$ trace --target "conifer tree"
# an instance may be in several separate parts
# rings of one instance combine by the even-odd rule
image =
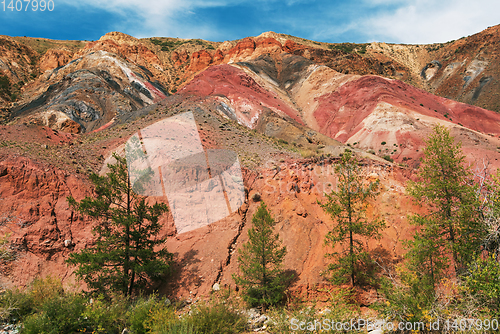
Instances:
[[[146,203],[145,197],[139,196],[133,191],[127,170],[127,164],[125,158],[114,155],[117,163],[113,165],[107,164],[110,170],[104,177],[93,173],[89,177],[95,188],[95,197],[86,197],[78,203],[71,195],[68,199],[70,207],[82,214],[96,220],[97,224],[93,230],[96,240],[92,247],[71,254],[67,262],[77,266],[76,275],[87,283],[88,287],[94,291],[104,293],[109,289],[130,295],[137,289],[145,287],[148,281],[161,279],[169,272],[172,255],[166,249],[164,245],[166,239],[157,237],[160,231],[161,226],[158,222],[160,216],[169,210],[165,204],[157,203],[151,206]],[[139,183],[133,187],[140,187]]]
[[[446,128],[442,126],[436,126],[426,142],[427,146],[424,150],[424,156],[418,174],[418,182],[409,182],[408,193],[414,197],[418,203],[423,204],[428,208],[429,213],[423,214],[417,214],[410,217],[410,222],[420,227],[413,241],[410,242],[411,250],[409,254],[415,263],[426,264],[419,273],[431,276],[432,284],[436,283],[438,277],[449,267],[448,258],[452,260],[453,266],[456,274],[462,274],[480,250],[480,245],[483,239],[484,230],[481,225],[479,217],[476,188],[473,183],[470,168],[465,166],[465,157],[462,152],[460,143],[454,143],[454,139]],[[426,240],[425,247],[421,240]]]
[[[263,202],[252,218],[253,227],[248,230],[249,241],[243,245],[239,252],[238,260],[241,276],[232,275],[237,284],[243,287],[245,291],[245,299],[253,306],[259,305],[265,307],[277,304],[283,299],[286,288],[286,283],[290,278],[285,276],[282,267],[283,260],[286,253],[286,247],[281,245],[278,234],[273,234],[273,229],[275,222],[267,210],[266,206]]]
[[[367,239],[380,237],[380,230],[385,227],[385,222],[378,219],[368,220],[365,214],[369,199],[376,196],[379,181],[371,182],[366,185],[356,158],[347,150],[342,156],[340,163],[334,168],[338,176],[338,190],[326,195],[326,201],[320,204],[324,211],[330,215],[335,224],[331,231],[326,236],[325,243],[334,247],[340,244],[343,249],[326,255],[334,259],[334,263],[329,265],[329,270],[335,283],[344,283],[347,277],[353,287],[360,282],[366,274],[366,268],[371,262],[369,255],[363,243]]]

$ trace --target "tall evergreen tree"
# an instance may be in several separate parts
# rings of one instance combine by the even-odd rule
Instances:
[[[413,261],[424,263],[431,260],[431,254],[433,254],[433,265],[427,265],[425,274],[434,276],[434,281],[450,265],[446,265],[448,256],[451,259],[456,273],[461,274],[479,251],[484,232],[479,217],[476,188],[473,183],[470,168],[465,166],[465,157],[462,152],[460,143],[454,143],[454,139],[446,128],[442,126],[436,126],[433,132],[426,141],[427,146],[424,150],[424,156],[418,174],[418,182],[409,182],[408,191],[420,204],[424,204],[430,211],[426,214],[418,214],[410,217],[411,222],[420,227],[414,239],[410,244],[411,248],[410,255],[427,254],[422,257],[413,257]],[[426,239],[425,246],[421,241]]]
[[[385,222],[378,219],[368,220],[365,214],[369,199],[376,196],[379,181],[372,182],[366,185],[357,160],[350,152],[345,152],[342,156],[340,163],[334,168],[338,176],[338,190],[326,195],[326,201],[320,204],[324,211],[330,215],[335,224],[332,230],[328,232],[325,242],[333,247],[340,244],[343,249],[339,252],[334,252],[326,255],[333,258],[335,262],[328,266],[335,283],[343,283],[348,276],[353,287],[366,275],[366,267],[370,262],[369,255],[363,243],[367,239],[380,237],[380,230],[385,227]]]
[[[283,299],[286,288],[286,283],[290,278],[285,276],[282,268],[282,264],[286,251],[286,247],[281,245],[278,234],[273,234],[273,229],[275,222],[267,210],[266,206],[263,202],[252,218],[253,227],[248,230],[249,241],[243,245],[239,252],[238,260],[241,276],[233,275],[234,281],[245,289],[245,299],[253,306],[259,305],[265,307],[279,303]]]
[[[133,191],[127,170],[127,164],[125,158],[114,155],[118,163],[108,166],[110,170],[104,177],[93,173],[89,178],[95,187],[95,197],[86,197],[78,203],[71,195],[68,199],[70,207],[82,214],[98,221],[93,231],[96,238],[94,246],[71,254],[67,262],[77,266],[76,275],[84,280],[91,289],[98,292],[105,292],[109,289],[130,295],[137,289],[146,286],[149,280],[156,280],[162,278],[169,272],[172,255],[166,249],[164,245],[166,238],[157,238],[161,227],[158,221],[161,215],[168,211],[166,204],[158,203],[151,206],[146,203],[146,198],[138,195]]]

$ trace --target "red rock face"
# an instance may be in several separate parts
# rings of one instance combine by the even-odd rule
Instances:
[[[215,64],[219,64],[223,61],[224,57],[224,53],[220,50],[218,48],[215,53],[213,59],[213,63]]]
[[[91,225],[76,215],[69,208],[65,197],[70,196],[80,199],[89,194],[85,179],[74,176],[67,173],[33,161],[25,158],[8,158],[0,162],[0,194],[2,210],[2,226],[0,226],[0,234],[11,233],[11,240],[13,248],[17,250],[18,259],[10,266],[7,276],[1,277],[2,282],[7,286],[27,284],[36,277],[50,275],[61,278],[67,283],[73,282],[72,271],[64,262],[70,252],[88,245],[92,242]]]
[[[445,99],[415,88],[401,81],[383,78],[378,76],[360,76],[343,75],[324,67],[319,68],[301,57],[293,56],[282,56],[279,72],[274,59],[269,56],[236,65],[245,71],[226,65],[214,66],[201,73],[182,90],[180,94],[221,96],[229,99],[234,117],[250,128],[255,128],[266,108],[282,117],[286,116],[329,137],[365,150],[372,150],[379,156],[389,156],[397,162],[418,166],[418,160],[425,145],[424,140],[431,132],[434,125],[441,124],[449,128],[454,136],[461,134],[465,152],[488,152],[495,159],[493,165],[500,165],[500,156],[496,148],[500,143],[500,115],[491,111]],[[470,162],[475,161],[476,157],[470,156]],[[287,96],[282,95],[283,90],[288,92]]]
[[[367,116],[373,112],[378,103],[383,102],[415,112],[419,114],[447,121],[451,120],[456,124],[460,123],[471,129],[485,133],[491,133],[495,135],[500,135],[500,115],[484,109],[448,100],[417,89],[400,81],[373,76],[367,76],[345,84],[336,91],[324,95],[317,99],[318,106],[314,114],[321,128],[321,132],[344,142],[353,135],[356,128]]]
[[[171,57],[175,67],[179,67],[189,60],[189,55],[186,50],[182,50],[178,52],[176,51],[172,52]]]
[[[156,54],[154,53],[144,45],[131,45],[127,47],[122,46],[121,51],[125,55],[126,59],[142,66],[147,66],[154,65],[161,66],[161,62]]]
[[[284,43],[283,49],[285,52],[292,53],[299,50],[304,50],[308,48],[303,45],[299,44],[291,40],[286,40],[285,45]]]
[[[27,285],[34,277],[51,275],[63,279],[64,284],[76,283],[71,268],[64,263],[70,253],[92,245],[91,222],[79,216],[68,207],[66,197],[70,195],[79,200],[90,193],[90,188],[85,178],[75,176],[25,158],[8,158],[0,161],[0,196],[2,203],[2,214],[10,220],[0,227],[0,235],[7,232],[12,233],[10,240],[18,252],[18,259],[1,271],[9,270],[1,279],[4,286]],[[288,251],[284,264],[285,268],[293,271],[297,278],[292,290],[304,293],[324,281],[320,274],[325,269],[328,262],[324,255],[330,249],[323,247],[323,241],[332,224],[331,220],[317,203],[317,199],[323,199],[323,193],[334,188],[337,181],[333,171],[333,160],[320,163],[304,160],[291,160],[280,164],[279,174],[275,169],[261,169],[260,175],[244,169],[246,187],[250,190],[250,198],[254,192],[259,192],[277,223],[276,229]],[[172,221],[171,215],[161,219],[167,233],[167,249],[175,255],[176,264],[174,274],[160,289],[170,297],[187,298],[198,298],[208,295],[213,284],[218,280],[224,286],[234,286],[232,274],[238,272],[237,251],[246,240],[251,219],[261,203],[250,201],[232,215],[211,225],[175,236],[170,228]],[[382,165],[368,163],[367,173],[372,177],[380,178],[382,185],[382,193],[369,209],[368,215],[381,214],[388,219],[388,228],[384,231],[382,240],[370,243],[370,249],[384,255],[384,261],[394,261],[403,253],[402,241],[411,235],[412,229],[408,227],[405,219],[407,210],[417,210],[403,193],[406,177],[403,170]]]
[[[258,39],[256,43],[256,50],[260,52],[270,53],[274,53],[283,51],[283,48],[280,42],[273,38],[265,38],[263,39]]]
[[[130,61],[139,65],[144,66],[149,68],[151,65],[155,65],[160,66],[161,62],[156,54],[155,54],[149,49],[145,46],[141,44],[119,44],[112,40],[107,39],[87,43],[83,51],[79,52],[77,56],[79,57],[90,50],[95,51],[99,50],[104,51],[115,53],[124,58]]]
[[[71,52],[65,50],[51,49],[46,52],[43,56],[40,61],[40,69],[43,73],[48,70],[52,70],[58,67],[66,65],[71,59],[73,55]]]
[[[190,66],[186,69],[185,77],[189,79],[194,75],[204,70],[212,65],[225,64],[232,62],[244,61],[249,59],[253,59],[265,54],[279,54],[283,52],[283,48],[280,42],[273,38],[245,38],[239,42],[232,48],[224,50],[217,49],[213,55],[205,50],[198,51],[193,53],[190,60]],[[172,56],[176,66],[179,66],[186,61],[181,59],[180,54],[174,52]]]
[[[390,154],[393,159],[401,162],[412,159],[417,162],[425,145],[424,140],[431,132],[435,124],[445,125],[462,142],[465,152],[474,153],[468,157],[473,164],[479,156],[487,155],[491,157],[493,166],[500,166],[500,156],[495,148],[500,142],[500,115],[491,111],[442,98],[417,89],[400,81],[371,76],[367,76],[346,83],[337,90],[316,98],[317,106],[313,113],[319,132],[345,143],[358,143],[358,147],[365,149],[372,149],[382,155]],[[385,141],[388,146],[380,144]]]
[[[230,101],[236,117],[241,123],[251,128],[255,128],[260,115],[264,112],[264,108],[271,110],[282,116],[287,116],[302,124],[297,112],[284,103],[277,95],[264,89],[249,76],[241,70],[229,65],[220,65],[211,67],[196,77],[186,86],[177,93],[183,95],[212,96],[220,96],[228,98]]]
[[[229,58],[243,57],[248,56],[252,54],[256,47],[255,41],[251,38],[246,38],[241,41],[233,48],[230,50],[226,56]]]
[[[208,67],[212,62],[212,56],[205,50],[200,50],[202,51],[195,52],[192,54],[190,64],[188,71],[192,73],[196,73]]]

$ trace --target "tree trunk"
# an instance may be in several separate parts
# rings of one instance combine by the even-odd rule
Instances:
[[[348,196],[348,214],[349,226],[350,250],[349,248],[351,262],[350,266],[351,282],[353,288],[355,284],[354,260],[354,248],[353,235],[352,218],[351,197],[351,193],[350,189],[351,185],[349,183]],[[349,170],[348,176],[350,179],[350,172]]]
[[[125,251],[123,271],[124,271],[124,276],[129,283],[130,259],[130,228],[128,220],[126,220],[125,223],[126,224],[125,229]],[[130,192],[130,179],[127,175],[127,218],[130,217],[131,210],[130,205],[131,205]],[[130,294],[132,284],[127,283],[125,290],[126,295],[129,296]]]
[[[127,294],[129,296],[131,296],[133,291],[135,280],[135,270],[133,269],[132,268],[130,281],[129,284]]]

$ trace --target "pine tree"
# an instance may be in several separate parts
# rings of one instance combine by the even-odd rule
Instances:
[[[342,155],[340,163],[336,166],[335,170],[338,175],[338,190],[326,195],[326,201],[320,204],[324,211],[330,215],[335,224],[331,231],[326,236],[325,243],[334,247],[340,244],[343,249],[339,252],[330,253],[326,255],[336,261],[328,266],[335,283],[343,283],[348,276],[353,287],[362,280],[366,273],[366,267],[371,261],[368,253],[362,242],[367,239],[380,237],[380,230],[385,227],[385,223],[378,219],[368,220],[365,214],[369,199],[375,197],[378,186],[378,180],[365,185],[357,159],[348,151]]]
[[[273,234],[273,229],[275,222],[267,210],[266,206],[263,202],[252,219],[253,227],[248,230],[249,241],[243,245],[239,252],[238,260],[240,270],[242,274],[239,276],[233,275],[234,281],[245,289],[245,299],[253,306],[261,305],[265,308],[270,305],[274,305],[278,303],[283,299],[286,288],[286,283],[290,278],[285,276],[282,268],[282,264],[286,251],[286,247],[281,245],[278,234]]]
[[[471,169],[465,166],[465,157],[462,152],[460,143],[454,143],[454,139],[446,128],[442,126],[437,126],[427,140],[423,159],[418,174],[419,182],[409,182],[408,193],[414,197],[418,203],[426,205],[429,211],[428,215],[418,214],[410,217],[410,222],[420,227],[414,240],[410,242],[411,250],[409,255],[414,257],[415,264],[428,262],[424,273],[435,277],[430,279],[434,284],[437,278],[449,267],[447,259],[451,258],[456,273],[461,274],[479,251],[484,232],[479,217],[476,188],[473,184]],[[433,264],[430,265],[431,257],[433,253]],[[418,254],[428,254],[419,258]],[[425,247],[421,240],[426,240]]]
[[[118,163],[108,166],[110,170],[104,177],[92,173],[89,178],[95,187],[95,197],[86,197],[78,203],[71,195],[68,199],[70,207],[83,215],[88,216],[97,221],[93,231],[96,238],[94,246],[71,254],[67,262],[77,266],[76,275],[87,283],[88,287],[94,291],[104,293],[109,289],[130,295],[137,289],[145,287],[150,280],[159,280],[169,272],[172,256],[164,246],[166,239],[157,237],[160,231],[161,226],[158,222],[160,216],[169,210],[165,204],[157,203],[151,206],[146,203],[146,198],[138,195],[133,191],[127,171],[127,164],[125,158],[114,155]]]

